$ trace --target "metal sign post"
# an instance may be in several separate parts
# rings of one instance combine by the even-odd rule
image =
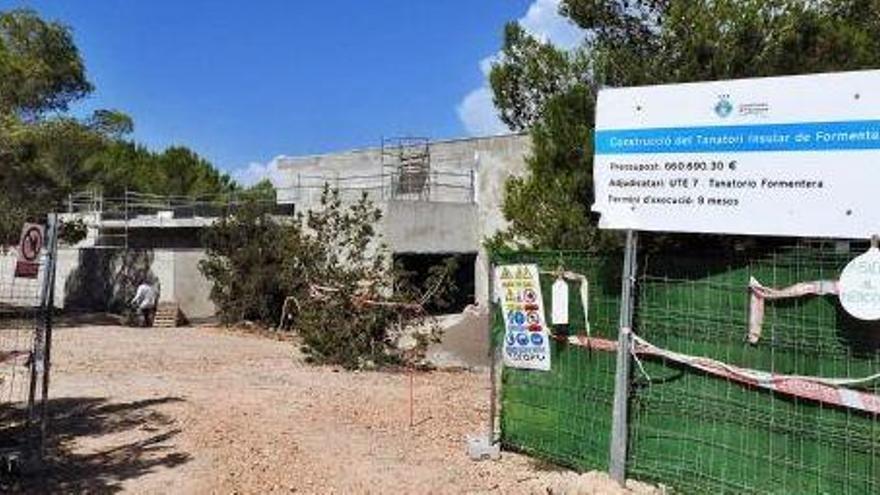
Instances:
[[[622,274],[622,281],[619,334],[618,338],[617,357],[610,452],[610,460],[609,469],[611,477],[623,486],[626,476],[626,463],[628,436],[628,408],[630,364],[630,354],[632,342],[632,329],[634,309],[634,289],[636,278],[637,258],[637,231],[627,230],[626,241]]]
[[[52,332],[52,313],[54,305],[55,262],[56,264],[58,224],[57,214],[49,214],[46,232],[46,252],[43,263],[43,273],[38,321],[36,323],[30,367],[30,379],[28,403],[29,451],[29,469],[37,469],[42,461],[47,424],[50,351]]]
[[[48,215],[47,255],[45,279],[43,283],[42,309],[43,313],[44,337],[44,366],[40,399],[42,408],[40,430],[40,450],[39,455],[41,459],[44,457],[47,429],[49,418],[49,401],[48,396],[50,380],[51,355],[55,290],[58,247],[58,238],[60,227],[57,213],[52,213]]]
[[[490,258],[488,265],[488,298],[487,305],[489,309],[488,319],[489,361],[490,399],[487,439],[488,438],[489,445],[494,445],[496,440],[497,389],[498,374],[496,367],[498,364],[498,350],[499,346],[496,345],[492,326],[494,313],[493,312],[493,304],[496,296],[494,288],[495,284],[494,264]]]

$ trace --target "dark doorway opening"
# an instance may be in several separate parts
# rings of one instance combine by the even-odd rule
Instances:
[[[410,253],[395,253],[394,262],[401,268],[408,273],[411,281],[422,286],[428,277],[431,267],[441,265],[449,258],[455,259],[457,267],[453,277],[457,289],[449,296],[449,306],[439,307],[430,303],[426,308],[430,314],[455,313],[463,311],[466,306],[475,302],[475,269],[476,253],[440,253],[436,254]]]

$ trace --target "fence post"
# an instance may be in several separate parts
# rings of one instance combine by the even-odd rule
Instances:
[[[637,232],[628,229],[626,236],[626,242],[623,265],[620,316],[614,396],[609,469],[611,477],[621,485],[625,485],[628,435],[628,409],[629,389],[631,334],[634,310],[634,289],[636,277],[637,237]]]
[[[57,213],[48,214],[47,227],[45,231],[45,244],[47,253],[43,266],[43,278],[41,282],[39,307],[38,305],[30,366],[30,378],[27,411],[27,470],[38,469],[42,461],[48,409],[48,396],[50,357],[51,325],[51,312],[53,308],[55,262],[58,227]]]
[[[495,444],[495,433],[496,429],[495,420],[497,412],[497,373],[496,369],[497,363],[497,348],[494,337],[493,320],[494,313],[493,308],[493,302],[495,297],[494,290],[494,265],[491,259],[491,254],[487,253],[490,258],[487,263],[488,267],[488,295],[487,306],[489,310],[488,318],[489,360],[490,395],[489,414],[489,425],[487,437],[490,445]]]
[[[41,460],[44,456],[44,452],[49,418],[49,402],[48,398],[50,379],[52,341],[53,335],[53,320],[56,272],[57,262],[58,236],[60,227],[57,213],[52,213],[48,215],[47,255],[46,272],[44,276],[44,286],[42,300],[44,333],[44,366],[41,395],[40,449],[39,456]]]

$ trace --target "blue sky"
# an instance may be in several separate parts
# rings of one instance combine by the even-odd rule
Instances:
[[[320,2],[250,1],[0,0],[1,7],[30,7],[45,17],[70,25],[97,91],[73,110],[81,114],[96,108],[115,108],[129,113],[135,120],[135,139],[157,150],[176,143],[189,146],[245,183],[271,175],[276,156],[310,154],[378,145],[382,136],[417,135],[434,139],[504,132],[491,106],[491,97],[485,85],[485,71],[499,48],[504,22],[518,20],[530,31],[565,46],[575,43],[580,34],[556,15],[557,0],[324,0]]]

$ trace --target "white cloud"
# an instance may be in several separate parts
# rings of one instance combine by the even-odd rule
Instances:
[[[576,47],[583,40],[584,31],[558,14],[560,0],[535,0],[528,10],[525,16],[517,22],[529,33],[541,40],[548,41],[561,48],[568,50]]]
[[[492,99],[492,92],[487,83],[469,92],[456,107],[459,118],[469,135],[484,136],[502,134],[508,131],[507,127],[499,118]],[[485,79],[488,79],[492,64],[497,60],[497,54],[483,58],[479,65]]]
[[[488,78],[491,71],[492,65],[499,60],[499,54],[497,53],[484,58],[479,62],[480,69],[484,76],[484,77]]]
[[[281,174],[278,169],[278,163],[283,157],[279,156],[266,163],[253,162],[248,165],[233,172],[232,177],[241,185],[247,187],[251,186],[265,179],[269,179],[277,188],[281,182]]]
[[[496,53],[482,59],[478,64],[484,76],[483,84],[466,94],[456,108],[457,113],[468,134],[477,136],[499,134],[507,131],[507,127],[500,121],[492,100],[492,92],[488,82],[488,76],[493,62],[497,61],[500,54]],[[560,0],[534,0],[523,17],[518,20],[519,24],[530,34],[541,40],[550,42],[563,49],[570,50],[579,45],[585,36],[585,32],[558,14]]]
[[[489,87],[484,85],[468,93],[459,104],[456,109],[459,117],[468,134],[479,136],[495,135],[507,132],[507,127],[499,118],[492,100],[492,93]]]

